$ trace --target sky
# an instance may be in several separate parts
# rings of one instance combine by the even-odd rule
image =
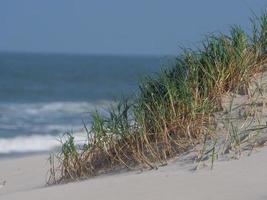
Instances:
[[[252,16],[252,11],[258,14],[262,11],[267,8],[267,0],[0,0],[0,51],[59,53],[92,54],[163,55],[176,55],[180,46],[189,46],[202,40],[207,33],[222,31],[226,33],[230,25],[237,24],[247,28],[249,23],[249,17]]]

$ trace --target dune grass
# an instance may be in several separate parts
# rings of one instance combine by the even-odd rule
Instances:
[[[155,77],[147,76],[139,83],[139,93],[131,100],[123,99],[110,109],[108,116],[102,116],[97,111],[92,114],[92,122],[91,127],[85,127],[87,134],[87,140],[83,146],[76,146],[72,135],[68,134],[68,138],[62,145],[62,151],[56,157],[58,165],[52,164],[50,182],[57,183],[94,176],[104,172],[124,168],[132,169],[136,167],[152,169],[167,164],[168,159],[174,157],[213,136],[215,130],[215,126],[213,113],[221,109],[221,97],[226,93],[234,91],[241,93],[246,93],[252,76],[263,69],[262,61],[266,60],[267,46],[267,12],[264,12],[260,17],[256,17],[251,20],[252,34],[248,35],[238,26],[231,27],[229,35],[223,34],[212,34],[207,36],[200,47],[196,50],[186,49],[176,58],[176,63],[172,68],[163,70]]]

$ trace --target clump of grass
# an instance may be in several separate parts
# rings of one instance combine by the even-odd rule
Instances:
[[[87,140],[83,146],[79,148],[75,145],[73,136],[69,135],[68,140],[63,143],[62,150],[58,157],[59,163],[59,171],[54,168],[51,172],[53,177],[60,177],[53,182],[72,180],[93,176],[111,170],[125,168],[131,169],[135,167],[148,168],[156,168],[161,165],[165,165],[169,158],[176,156],[202,141],[212,137],[214,133],[214,112],[221,109],[221,96],[230,91],[246,92],[252,75],[262,70],[262,60],[266,58],[267,48],[267,12],[260,17],[252,20],[253,32],[251,38],[238,26],[231,27],[229,35],[221,34],[213,34],[206,37],[201,48],[197,50],[186,49],[176,58],[176,63],[172,68],[163,70],[154,77],[145,77],[139,86],[139,92],[132,102],[124,99],[110,109],[108,116],[99,114],[96,110],[92,115],[92,124],[90,128],[85,127],[87,134]],[[215,147],[212,151],[212,163],[216,158]]]

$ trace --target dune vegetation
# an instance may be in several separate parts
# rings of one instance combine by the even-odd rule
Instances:
[[[267,58],[267,11],[259,17],[252,17],[251,22],[251,33],[247,34],[240,26],[231,26],[229,34],[217,33],[208,35],[203,41],[200,47],[195,49],[182,49],[182,53],[176,58],[175,65],[167,69],[163,69],[155,76],[148,76],[143,78],[139,85],[139,90],[134,99],[123,99],[108,111],[109,115],[102,115],[98,112],[93,113],[91,127],[85,127],[87,135],[87,140],[83,146],[75,145],[73,135],[68,134],[68,139],[62,143],[61,151],[51,159],[50,182],[57,183],[89,177],[121,168],[133,169],[137,167],[154,169],[167,164],[168,160],[188,150],[197,144],[201,144],[205,140],[212,137],[216,129],[216,124],[214,120],[214,113],[222,109],[221,97],[229,92],[246,93],[249,84],[253,75],[264,70],[264,63]]]

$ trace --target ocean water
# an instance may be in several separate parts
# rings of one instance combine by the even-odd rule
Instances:
[[[105,56],[83,55],[35,54],[23,53],[0,53],[0,155],[19,153],[26,153],[42,151],[49,151],[59,145],[58,139],[66,132],[71,132],[77,135],[78,139],[82,140],[82,136],[78,135],[83,131],[83,121],[90,126],[90,112],[99,109],[101,113],[115,100],[122,96],[129,96],[137,92],[138,84],[138,79],[147,74],[154,74],[160,70],[166,63],[170,62],[171,58],[151,56]]]

